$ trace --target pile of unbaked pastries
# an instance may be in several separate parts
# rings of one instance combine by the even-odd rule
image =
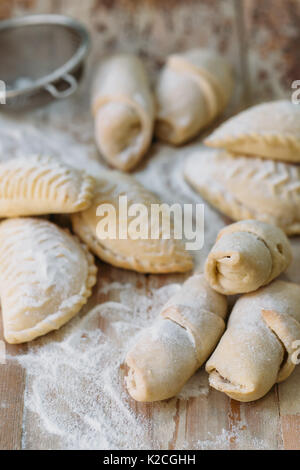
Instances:
[[[292,258],[290,245],[286,235],[300,233],[300,176],[297,164],[300,160],[300,108],[287,101],[279,101],[259,105],[243,112],[224,123],[204,141],[216,150],[200,150],[188,158],[185,169],[185,178],[209,202],[238,222],[222,229],[206,261],[204,274],[194,274],[166,304],[154,324],[140,333],[126,356],[127,372],[126,382],[130,396],[140,401],[162,400],[176,395],[191,376],[211,355],[206,365],[211,386],[238,400],[247,401],[260,398],[277,382],[289,377],[295,365],[295,344],[300,338],[300,286],[275,279],[287,268]],[[146,273],[186,272],[193,268],[193,261],[180,239],[163,237],[164,219],[162,219],[158,239],[138,239],[130,237],[102,238],[97,237],[97,209],[102,203],[114,206],[118,222],[119,196],[126,195],[129,203],[141,203],[148,208],[159,200],[129,175],[108,169],[91,176],[49,156],[13,158],[0,164],[0,218],[7,219],[0,222],[0,292],[5,340],[12,344],[29,341],[60,327],[74,316],[87,301],[96,282],[96,267],[92,253],[114,266]],[[146,152],[154,130],[157,136],[176,145],[191,139],[224,109],[232,90],[231,69],[222,58],[207,50],[195,50],[170,56],[159,77],[154,100],[142,62],[130,54],[114,56],[102,62],[96,74],[92,98],[96,141],[102,154],[112,166],[125,171],[133,168]],[[58,213],[69,214],[74,234],[39,216]],[[225,332],[227,295],[243,294],[235,303]]]

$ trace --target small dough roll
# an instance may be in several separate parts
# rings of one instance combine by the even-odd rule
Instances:
[[[206,278],[212,288],[223,294],[230,295],[251,292],[269,283],[288,267],[292,258],[291,248],[288,239],[281,229],[271,224],[253,220],[246,220],[227,226],[221,230],[213,247],[208,256],[205,267],[205,272]]]
[[[156,93],[158,105],[158,114],[156,123],[155,132],[158,138],[175,145],[180,145],[196,136],[201,130],[209,124],[224,110],[232,93],[233,83],[232,73],[229,64],[221,57],[212,51],[204,49],[194,49],[181,54],[170,55],[160,75],[157,86]]]
[[[112,166],[124,171],[129,171],[139,162],[146,152],[152,139],[154,116],[154,102],[147,76],[142,63],[137,56],[123,54],[111,57],[101,62],[94,80],[92,98],[92,110],[95,120],[95,136],[96,142],[102,155]]]
[[[255,292],[243,295],[236,303],[230,316],[227,329],[214,352],[206,364],[206,369],[209,374],[209,382],[212,387],[225,393],[232,398],[244,402],[255,400],[264,396],[275,383],[286,379],[294,369],[293,356],[295,352],[293,348],[293,342],[300,339],[300,285],[277,280],[266,287],[262,288]]]
[[[137,341],[128,353],[126,359],[126,363],[129,369],[126,381],[129,394],[137,401],[148,402],[166,399],[177,395],[183,386],[208,357],[217,343],[225,328],[224,321],[227,309],[227,302],[225,297],[211,289],[202,274],[196,274],[186,281],[177,293],[169,300],[152,326],[143,330],[140,334]]]

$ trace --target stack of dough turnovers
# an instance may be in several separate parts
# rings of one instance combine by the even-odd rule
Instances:
[[[183,53],[170,55],[160,75],[156,89],[156,95],[158,106],[155,134],[158,138],[175,145],[180,145],[194,137],[205,127],[211,123],[225,108],[231,96],[233,85],[232,72],[229,65],[221,56],[207,49],[194,49]]]
[[[154,101],[144,66],[138,57],[127,54],[123,54],[110,57],[102,61],[95,74],[92,97],[92,110],[95,121],[95,138],[102,155],[112,166],[125,171],[131,170],[139,162],[146,152],[152,139],[154,118]]]
[[[291,373],[295,367],[294,348],[292,344],[300,339],[300,285],[279,281],[275,281],[269,285],[252,293],[243,295],[236,303],[230,316],[227,329],[206,365],[206,369],[209,374],[209,381],[211,386],[240,401],[249,401],[258,399],[265,395],[275,383],[285,380]]]
[[[127,355],[126,362],[129,369],[126,380],[129,393],[136,401],[154,401],[166,399],[176,395],[187,381],[203,363],[213,350],[225,328],[224,320],[226,315],[227,306],[226,297],[219,294],[210,288],[203,275],[194,275],[184,283],[179,292],[172,297],[163,308],[159,316],[152,326],[143,330]]]
[[[251,218],[275,224],[281,227],[286,233],[291,235],[300,233],[300,168],[294,164],[288,162],[300,163],[300,107],[284,100],[261,104],[249,109],[227,121],[222,125],[205,140],[206,144],[217,149],[210,151],[200,151],[189,158],[185,168],[185,178],[207,201],[233,219],[238,220]]]
[[[219,233],[215,244],[210,252],[206,261],[205,270],[205,274],[208,281],[212,288],[223,294],[230,295],[249,292],[253,291],[264,285],[268,284],[287,268],[291,261],[292,257],[290,244],[288,239],[281,229],[276,226],[253,220],[246,220],[227,226],[223,229]]]

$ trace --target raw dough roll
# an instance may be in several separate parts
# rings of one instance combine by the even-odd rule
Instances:
[[[262,222],[251,220],[246,220],[227,226],[221,230],[213,247],[208,256],[205,267],[205,272],[206,278],[212,288],[219,292],[227,295],[250,292],[255,290],[269,283],[288,267],[292,258],[290,243],[282,230],[275,226]]]
[[[274,384],[287,378],[291,373],[295,366],[293,362],[293,342],[300,339],[300,285],[281,281],[275,281],[270,285],[250,294],[246,294],[237,301],[230,316],[227,329],[214,352],[206,365],[206,370],[210,374],[209,379],[210,385],[216,389],[225,393],[232,398],[244,402],[255,400],[264,396]]]
[[[196,274],[186,281],[178,292],[169,300],[152,326],[142,331],[137,341],[127,355],[126,360],[129,370],[126,380],[128,391],[133,398],[138,401],[148,402],[166,399],[176,395],[187,381],[203,363],[212,351],[225,328],[224,321],[227,309],[227,302],[225,297],[211,289],[202,274]]]
[[[223,123],[205,140],[205,144],[212,147],[225,149],[232,152],[239,154],[292,162],[300,162],[300,107],[289,100],[279,100],[264,103],[254,106],[234,116]]]
[[[231,95],[233,86],[232,72],[227,62],[221,57],[210,50],[202,49],[194,49],[181,54],[170,55],[159,78],[156,93],[158,105],[158,113],[155,130],[157,137],[172,144],[179,145],[194,137],[218,115],[223,111]]]
[[[105,60],[101,64],[98,69],[94,81],[92,99],[92,110],[95,120],[95,139],[100,150],[105,159],[113,166],[124,171],[131,170],[141,159],[149,147],[152,138],[154,117],[154,101],[143,65],[139,59],[132,55],[123,54],[114,56]]]

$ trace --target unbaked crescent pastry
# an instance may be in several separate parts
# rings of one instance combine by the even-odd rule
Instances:
[[[126,381],[128,391],[133,398],[138,401],[148,402],[166,399],[177,395],[183,386],[208,357],[217,343],[225,328],[224,320],[226,315],[227,307],[226,297],[212,290],[201,273],[193,276],[184,283],[177,294],[172,297],[163,308],[160,315],[152,325],[141,332],[136,342],[126,356],[126,363],[129,369]]]
[[[111,57],[102,61],[96,73],[93,86],[92,99],[92,110],[95,120],[95,136],[96,142],[102,155],[112,166],[124,171],[129,171],[139,162],[146,152],[152,139],[154,116],[154,101],[144,66],[138,57],[127,54],[122,54]]]
[[[181,54],[173,54],[169,56],[167,62],[160,75],[157,86],[156,93],[158,105],[158,112],[155,130],[157,137],[172,144],[179,145],[193,138],[225,109],[231,95],[233,87],[233,79],[231,70],[229,65],[222,57],[207,49],[194,49]]]
[[[205,272],[206,278],[212,288],[225,295],[231,295],[253,291],[269,283],[288,267],[292,258],[291,247],[288,239],[281,229],[273,225],[258,221],[252,220],[246,220],[227,226],[220,231],[215,244],[209,254],[205,266]]]
[[[160,222],[158,227],[159,231],[157,239],[153,238],[142,239],[138,238],[134,239],[130,233],[130,222],[134,219],[130,217],[121,220],[121,229],[125,236],[119,237],[120,230],[119,209],[119,197],[127,196],[127,208],[135,204],[140,204],[148,211],[142,223],[143,226],[147,225],[151,226],[151,205],[161,203],[158,199],[131,176],[114,171],[103,171],[97,181],[96,194],[92,206],[88,209],[72,216],[73,231],[79,236],[98,257],[114,266],[134,270],[138,272],[153,273],[183,272],[192,269],[193,263],[190,255],[185,249],[181,240],[173,238],[172,233],[170,239],[162,239],[162,230],[164,223]],[[97,236],[97,226],[101,219],[96,213],[98,207],[108,204],[115,208],[115,212],[110,212],[104,215],[113,225],[116,219],[116,233],[106,238]]]
[[[240,113],[226,121],[219,127],[205,140],[205,144],[212,147],[221,148],[240,154],[249,155],[285,161],[296,162],[300,162],[300,107],[288,100],[282,100],[264,103],[250,108]]]
[[[54,213],[70,213],[79,211],[88,207],[91,203],[94,186],[94,182],[93,178],[85,173],[69,166],[63,162],[55,158],[39,155],[15,158],[0,163],[0,217],[9,217],[35,215]]]
[[[251,157],[234,156],[228,152],[219,150],[203,150],[192,155],[187,161],[184,172],[185,178],[200,195],[219,210],[234,220],[251,219],[256,219],[279,226],[286,233],[291,235],[300,233],[300,167],[291,164]]]
[[[230,316],[227,328],[218,345],[206,365],[206,369],[209,374],[209,382],[212,387],[225,393],[232,398],[244,402],[255,400],[264,396],[275,383],[286,379],[294,369],[293,356],[295,352],[293,348],[293,342],[300,339],[300,285],[276,280],[267,287],[262,288],[255,292],[243,295],[236,303]]]
[[[20,343],[30,341],[37,337],[59,328],[74,316],[86,302],[96,281],[96,268],[92,256],[87,250],[85,246],[81,245],[75,237],[46,220],[29,218],[17,218],[4,221],[0,224],[0,292],[5,340],[10,343]]]

